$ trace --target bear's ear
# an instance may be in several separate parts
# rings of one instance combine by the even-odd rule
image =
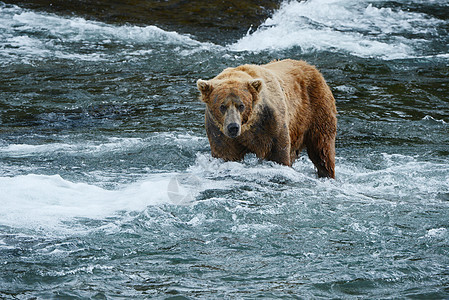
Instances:
[[[255,89],[258,94],[261,90],[263,85],[263,80],[261,79],[253,79],[255,80],[251,80],[249,83],[250,86]]]
[[[197,82],[197,87],[200,92],[205,96],[207,96],[212,90],[212,84],[208,81],[203,80],[199,79]]]

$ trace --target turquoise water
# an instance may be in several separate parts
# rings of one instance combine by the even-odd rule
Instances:
[[[353,298],[358,299],[393,298],[446,299],[449,295],[449,168],[448,15],[440,12],[449,9],[448,1],[314,1],[286,3],[259,27],[231,43],[223,37],[223,43],[201,42],[192,35],[166,31],[154,26],[114,25],[29,10],[0,3],[0,299],[91,298],[105,299],[119,298],[239,299],[266,298]],[[204,109],[195,86],[197,78],[209,79],[226,67],[249,63],[262,63],[286,57],[305,60],[319,67],[333,90],[339,113],[336,168],[336,180],[318,179],[313,165],[304,154],[291,168],[247,156],[243,162],[225,162],[212,158],[204,128]]]

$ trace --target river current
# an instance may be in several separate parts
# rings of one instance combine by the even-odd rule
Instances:
[[[0,2],[0,299],[116,299],[127,298],[192,299],[315,298],[372,299],[448,299],[449,291],[449,2],[412,0],[391,1],[311,0],[285,2],[266,21],[237,40],[215,37],[209,41],[178,32],[164,30],[155,26],[117,25],[31,10]],[[318,179],[312,163],[304,153],[291,168],[247,156],[242,162],[226,162],[212,158],[204,127],[204,108],[196,88],[196,79],[210,79],[224,68],[247,63],[260,64],[283,58],[303,59],[321,69],[336,98],[338,117],[336,180]]]

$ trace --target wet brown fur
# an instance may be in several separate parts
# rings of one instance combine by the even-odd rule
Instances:
[[[305,62],[287,59],[280,61],[273,61],[265,65],[244,65],[234,68],[226,69],[214,78],[207,82],[199,80],[198,87],[201,92],[201,98],[207,105],[205,117],[206,130],[211,147],[212,155],[225,160],[237,161],[242,159],[246,153],[255,153],[259,158],[271,160],[281,164],[290,166],[305,147],[309,156],[317,169],[319,176],[335,178],[335,142],[337,123],[335,101],[331,92],[320,72],[314,67]],[[241,134],[235,138],[231,138],[225,135],[223,125],[224,119],[223,108],[229,109],[233,105],[241,108],[240,104],[244,104],[244,110],[239,112],[241,120]],[[257,79],[263,80],[260,87]]]

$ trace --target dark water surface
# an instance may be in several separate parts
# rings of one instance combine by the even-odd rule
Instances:
[[[202,26],[202,34],[194,35],[196,25],[175,31],[157,27],[150,21],[145,25],[111,24],[79,17],[56,15],[0,2],[0,299],[93,298],[203,298],[248,299],[257,298],[399,298],[444,299],[449,297],[449,37],[449,1],[352,1],[312,0],[304,2],[286,2],[258,27],[232,40],[225,29],[222,37],[214,27],[206,40],[208,27]],[[248,63],[261,63],[284,58],[303,59],[319,67],[334,92],[339,113],[336,180],[317,179],[313,165],[304,154],[291,168],[261,161],[251,154],[242,162],[225,162],[212,158],[204,128],[204,106],[198,99],[195,80],[211,78],[225,67]]]

